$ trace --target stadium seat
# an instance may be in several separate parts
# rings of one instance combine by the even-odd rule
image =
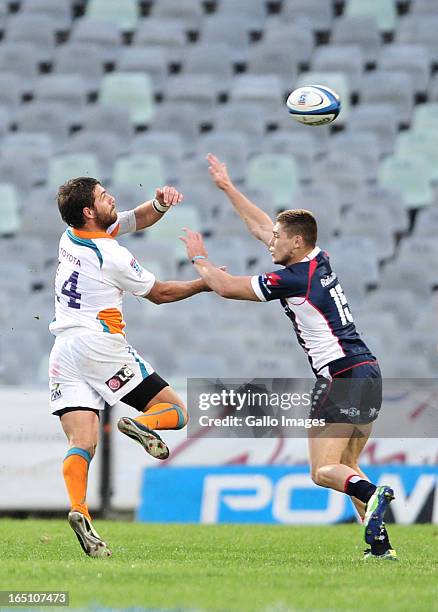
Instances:
[[[396,71],[400,71],[407,72],[411,77],[415,93],[424,93],[427,89],[430,77],[431,68],[430,63],[430,55],[427,47],[423,45],[407,44],[392,44],[385,46],[380,53],[377,62],[379,69],[389,72]]]
[[[357,130],[363,132],[373,132],[379,139],[379,150],[384,154],[392,153],[394,149],[397,132],[398,119],[393,105],[388,103],[384,104],[361,104],[352,108],[348,123],[349,130]]]
[[[129,109],[131,113],[131,120],[136,125],[143,125],[150,122],[154,113],[154,106],[153,87],[151,78],[147,74],[140,72],[125,73],[119,72],[114,72],[104,75],[101,85],[99,97],[99,102],[104,105],[111,105]]]
[[[358,283],[363,288],[367,285],[373,285],[379,282],[379,272],[378,259],[376,253],[376,245],[374,240],[368,236],[350,236],[346,235],[335,238],[327,244],[327,251],[335,271],[339,273],[341,285],[343,275],[350,280],[354,284]],[[358,277],[356,281],[350,279],[350,277],[355,275]],[[356,273],[360,266],[361,274]]]
[[[342,221],[342,234],[349,236],[363,236],[372,238],[376,246],[376,255],[379,260],[387,259],[393,256],[395,248],[394,237],[391,227],[391,212],[382,208],[360,207],[356,207],[347,212]]]
[[[390,289],[394,288],[408,290],[413,294],[417,301],[425,299],[431,296],[431,292],[433,284],[433,274],[431,268],[423,265],[422,274],[418,274],[418,261],[408,260],[400,261],[396,260],[387,264],[382,273],[380,286],[386,289]]]
[[[22,234],[31,236],[42,240],[49,260],[57,261],[58,244],[60,236],[66,230],[66,225],[61,218],[56,201],[56,189],[52,187],[36,187],[30,192],[22,211]],[[44,219],[44,223],[41,223],[41,219]],[[50,290],[54,289],[51,285]]]
[[[48,62],[52,61],[55,50],[55,32],[57,28],[56,22],[51,16],[31,13],[19,13],[11,16],[8,20],[6,31],[6,41],[11,42],[24,42],[34,44],[37,49],[36,55],[41,62]]]
[[[184,28],[188,31],[194,31],[198,30],[203,14],[203,9],[202,0],[185,0],[182,2],[179,0],[162,0],[152,5],[150,14],[153,18],[168,19],[175,19],[184,24]]]
[[[316,218],[318,225],[318,244],[322,247],[326,246],[333,237],[334,233],[339,231],[341,224],[341,207],[338,188],[332,184],[323,185],[319,184],[313,184],[313,185],[301,188],[295,192],[291,204],[292,208],[300,208],[310,210]]]
[[[430,169],[430,175],[434,181],[438,179],[438,151],[436,145],[436,133],[430,129],[417,130],[414,131],[410,130],[401,132],[398,136],[396,144],[396,155],[401,158],[409,158],[413,156],[418,157],[423,160],[425,165]]]
[[[217,85],[218,89],[221,93],[228,92],[233,76],[233,54],[232,50],[228,45],[221,43],[207,43],[209,44],[198,43],[200,44],[187,46],[184,52],[182,61],[184,73],[201,75],[202,74],[208,74],[214,77],[218,81]]]
[[[181,61],[186,39],[184,24],[180,21],[176,19],[162,19],[150,17],[150,18],[140,21],[139,25],[134,34],[132,45],[135,47],[143,46],[150,47],[157,46],[161,48],[165,51],[168,62],[179,64]]]
[[[279,46],[277,42],[268,42],[260,43],[250,48],[247,65],[247,70],[249,74],[277,75],[281,80],[282,92],[289,93],[292,87],[292,84],[296,81],[298,69],[298,63],[295,57],[289,50]]]
[[[198,136],[200,128],[198,118],[198,114],[195,108],[189,102],[176,105],[172,102],[164,102],[156,106],[156,112],[153,119],[150,124],[150,129],[154,131],[169,131],[179,133],[184,140],[184,144],[186,152],[194,150],[196,140]]]
[[[205,44],[222,43],[226,44],[232,49],[234,62],[239,63],[245,62],[247,58],[249,46],[249,36],[248,31],[250,28],[250,24],[244,17],[227,14],[222,15],[216,14],[205,18],[201,26],[200,33],[200,41]]]
[[[413,113],[412,125],[411,128],[413,132],[424,133],[436,133],[438,130],[438,101],[436,102],[430,102],[416,106]]]
[[[388,345],[393,344],[395,338],[397,338],[399,328],[397,324],[397,319],[395,315],[392,311],[369,312],[362,309],[355,316],[355,323],[359,333],[364,337],[365,341],[369,334],[375,334],[382,338],[384,345]]]
[[[362,0],[346,0],[344,14],[348,16],[370,16],[375,18],[381,32],[390,32],[394,30],[397,18],[397,13],[396,0],[367,0],[367,2],[363,2]]]
[[[277,204],[281,207],[289,208],[299,183],[299,174],[297,164],[293,157],[279,154],[260,154],[253,157],[249,162],[247,166],[246,182],[249,187],[254,188],[267,188],[272,190]]]
[[[371,64],[375,63],[382,43],[376,20],[372,17],[368,16],[341,16],[334,21],[332,30],[331,43],[338,45],[357,45],[361,47],[367,64]]]
[[[45,182],[47,178],[48,166],[48,162],[55,152],[55,145],[50,135],[44,132],[40,133],[12,132],[7,135],[2,142],[2,155],[13,159],[28,158],[32,161],[32,178],[36,183]]]
[[[277,130],[268,133],[261,148],[262,152],[267,153],[271,153],[292,155],[298,164],[301,180],[305,182],[310,182],[313,178],[313,164],[316,158],[318,152],[314,136],[310,131],[295,132],[292,137],[291,133],[285,130]]]
[[[438,234],[438,205],[434,203],[434,205],[420,211],[417,216],[414,228],[414,236],[431,236],[436,237]]]
[[[72,18],[70,0],[22,0],[20,6],[20,14],[36,14],[49,16],[54,22],[58,31],[67,31],[71,24]]]
[[[353,156],[349,153],[340,151],[333,151],[328,155],[315,163],[314,174],[318,182],[322,184],[325,182],[334,184],[338,187],[340,202],[345,206],[350,206],[354,204],[365,189],[366,179],[366,173],[364,164],[358,156]]]
[[[314,31],[330,31],[333,20],[333,6],[331,0],[286,0],[283,5],[283,9],[281,13],[281,19],[288,21],[292,21],[300,17],[307,17]]]
[[[182,206],[175,206],[168,212],[164,223],[157,223],[148,230],[148,239],[162,243],[169,247],[179,260],[185,261],[187,258],[185,248],[179,238],[183,233],[183,227],[188,227],[195,231],[200,231],[201,227],[201,221],[198,212],[195,208],[186,203]]]
[[[104,70],[104,53],[101,47],[90,43],[72,42],[60,45],[54,58],[53,71],[55,74],[74,75],[78,75],[82,77],[86,88],[87,93],[98,91]]]
[[[260,151],[260,144],[265,137],[265,129],[269,121],[272,117],[261,104],[254,102],[249,103],[243,102],[232,102],[222,105],[217,105],[214,112],[213,123],[215,129],[223,131],[239,131],[245,133],[251,153],[257,153]]]
[[[232,102],[255,102],[263,106],[266,112],[275,112],[283,99],[283,94],[281,80],[277,75],[258,75],[244,74],[235,77],[231,88],[230,95]]]
[[[46,132],[53,138],[56,148],[60,148],[65,142],[68,136],[71,118],[66,112],[64,105],[56,103],[35,102],[24,106],[18,110],[16,118],[18,129],[27,132]]]
[[[141,187],[141,191],[145,194],[145,199],[153,197],[156,188],[165,185],[166,182],[164,169],[164,165],[159,156],[154,154],[135,154],[122,157],[117,160],[115,164],[113,182],[114,186],[123,185]]]
[[[127,108],[102,104],[97,104],[87,108],[84,115],[83,130],[91,132],[101,132],[106,131],[114,134],[119,139],[120,145],[120,154],[129,149],[130,143],[133,136],[134,130],[130,112]]]
[[[147,72],[152,81],[155,94],[162,93],[166,80],[168,71],[167,62],[167,58],[165,49],[160,47],[150,47],[129,46],[123,47],[117,60],[116,67],[119,72]]]
[[[388,211],[391,216],[390,226],[393,232],[406,232],[409,227],[409,217],[406,205],[402,194],[398,187],[386,187],[378,185],[368,185],[364,194],[363,200],[359,200],[356,205],[359,207],[381,208]]]
[[[48,75],[40,76],[36,82],[34,93],[35,101],[44,104],[57,103],[62,104],[70,117],[73,125],[80,125],[83,120],[83,115],[87,99],[86,85],[84,79],[79,75],[50,74]]]
[[[417,260],[417,263],[422,262],[434,261],[438,256],[438,243],[431,235],[415,235],[413,236],[408,236],[401,241],[398,256],[398,261],[400,262]],[[434,278],[438,278],[438,273],[433,270],[432,274]]]
[[[413,44],[419,44],[424,45],[428,48],[432,62],[438,63],[438,40],[436,34],[438,27],[438,15],[429,15],[407,14],[400,18],[398,24],[395,36],[396,43]]]
[[[360,159],[362,161],[367,181],[371,182],[375,181],[377,175],[377,171],[382,153],[379,149],[380,142],[376,134],[372,132],[349,130],[345,130],[337,134],[334,134],[331,143],[332,150],[336,152],[341,151],[345,154],[349,154]]]
[[[198,140],[197,149],[197,153],[200,159],[204,160],[206,171],[207,169],[207,163],[205,159],[208,153],[212,152],[227,164],[229,173],[233,180],[238,181],[243,180],[245,174],[246,166],[249,150],[247,140],[244,133],[236,131],[225,131],[215,130],[214,132],[205,134]]]
[[[430,176],[429,169],[424,167],[423,162],[415,158],[402,158],[395,156],[390,156],[383,160],[379,169],[378,176],[379,185],[400,188],[403,194],[405,203],[408,208],[419,208],[432,204],[433,195],[430,182]]]
[[[365,61],[362,49],[356,45],[325,45],[316,48],[315,52],[312,59],[312,70],[319,73],[326,72],[330,73],[335,72],[344,74],[347,78],[347,80],[350,91],[354,92],[358,91],[361,76],[363,72]]]
[[[38,65],[38,54],[37,49],[34,44],[22,41],[18,42],[5,42],[0,45],[0,72],[10,72],[18,76],[26,79],[28,89],[33,90],[33,85],[38,74],[37,63]]]
[[[0,106],[4,108],[9,114],[13,118],[20,108],[25,91],[27,86],[25,78],[14,74],[10,72],[0,73]]]
[[[438,15],[438,8],[435,3],[434,3],[429,0],[411,0],[409,10],[410,14],[415,15]]]
[[[80,153],[87,152],[96,156],[99,164],[99,178],[106,181],[110,180],[115,161],[120,149],[120,143],[119,139],[114,133],[106,131],[100,132],[97,131],[93,132],[82,130],[73,134],[64,148],[64,153]]]
[[[90,19],[87,17],[81,17],[74,22],[69,41],[77,43],[84,43],[97,45],[101,50],[105,63],[115,62],[121,49],[121,33],[119,28],[115,23],[109,22],[103,22],[96,19]]]
[[[211,123],[213,115],[213,110],[217,100],[218,91],[219,85],[214,76],[206,75],[180,74],[168,79],[165,87],[164,94],[166,100],[176,105],[190,103],[196,111],[198,116],[198,120],[201,124],[206,123]]]
[[[348,121],[350,110],[350,96],[351,92],[347,77],[346,75],[341,72],[322,72],[308,71],[300,74],[295,85],[297,87],[304,86],[309,83],[324,83],[327,87],[331,88],[338,93],[342,101],[341,111],[337,119],[337,123],[342,124]]]
[[[226,15],[233,17],[239,17],[247,21],[250,30],[261,30],[266,19],[266,5],[265,0],[239,0],[239,2],[235,2],[235,0],[220,0],[217,4],[216,14],[222,16]]]
[[[213,236],[206,240],[206,247],[211,261],[218,266],[226,266],[230,274],[239,275],[246,275],[246,260],[247,256],[245,251],[242,247],[241,237],[230,233],[229,235]],[[241,226],[241,221],[236,217],[235,222],[236,227]]]
[[[394,107],[399,124],[409,124],[414,106],[414,88],[411,76],[406,72],[387,70],[376,70],[364,74],[361,81],[360,92],[360,99],[364,104],[377,103],[391,103]]]
[[[100,168],[97,156],[92,153],[81,152],[83,153],[65,153],[54,156],[49,162],[48,181],[48,186],[56,188],[71,178],[81,176],[87,176],[100,179],[101,175]]]
[[[134,30],[139,19],[139,8],[137,0],[123,0],[123,3],[118,0],[89,0],[86,9],[86,16],[90,19],[114,23],[123,31],[130,31]]]
[[[7,151],[3,151],[0,160],[0,182],[5,182],[12,183],[16,188],[21,198],[26,198],[30,189],[37,184],[40,178],[42,166],[45,170],[45,164],[48,158],[44,158],[44,153],[25,150],[20,147],[20,156],[7,154]]]
[[[180,178],[180,165],[184,155],[183,139],[178,132],[149,130],[136,135],[130,147],[130,152],[134,154],[152,154],[160,156],[165,168],[165,174],[169,182],[174,183]]]
[[[14,185],[4,182],[0,182],[0,189],[1,212],[0,219],[0,236],[2,237],[16,234],[20,230],[21,224],[19,209],[19,197]],[[11,271],[7,271],[7,275],[11,275]]]
[[[407,328],[412,325],[412,314],[415,310],[415,297],[411,292],[402,288],[397,289],[395,288],[388,289],[383,286],[379,289],[367,295],[364,310],[372,312],[392,312],[397,319],[400,327]]]
[[[285,20],[272,18],[267,21],[264,30],[263,44],[275,45],[284,51],[285,56],[293,58],[299,64],[307,64],[310,62],[315,45],[314,37],[311,26],[311,22],[306,19],[299,19],[289,22],[283,22]]]

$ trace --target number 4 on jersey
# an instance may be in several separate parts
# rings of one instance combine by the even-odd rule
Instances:
[[[70,298],[67,305],[72,308],[80,309],[80,304],[81,294],[77,290],[78,279],[79,273],[76,271],[71,274],[71,275],[64,283],[61,290],[62,294],[67,296]]]
[[[330,289],[330,294],[333,298],[335,302],[338,312],[340,316],[342,325],[346,325],[353,322],[353,317],[349,309],[347,301],[341,286],[339,282],[334,288]]]

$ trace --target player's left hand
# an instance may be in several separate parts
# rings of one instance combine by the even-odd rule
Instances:
[[[162,188],[157,188],[155,192],[155,198],[161,205],[166,206],[173,206],[179,204],[183,199],[183,194],[177,191],[174,187],[170,186],[165,186]]]
[[[187,254],[188,259],[191,261],[194,257],[199,255],[208,258],[208,254],[201,234],[193,231],[188,228],[182,228],[186,234],[185,236],[181,236],[178,238],[185,243]]]

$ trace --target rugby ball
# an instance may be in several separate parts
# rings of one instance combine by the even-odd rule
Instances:
[[[334,121],[339,114],[341,107],[341,103],[339,95],[334,91],[325,86],[317,85],[308,85],[296,89],[289,95],[286,103],[288,111],[294,119],[301,123],[312,126],[326,125]]]

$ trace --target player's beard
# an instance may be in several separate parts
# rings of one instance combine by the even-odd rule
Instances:
[[[104,214],[96,211],[96,216],[95,218],[96,222],[104,231],[114,223],[117,221],[117,212],[116,207],[109,212]]]

